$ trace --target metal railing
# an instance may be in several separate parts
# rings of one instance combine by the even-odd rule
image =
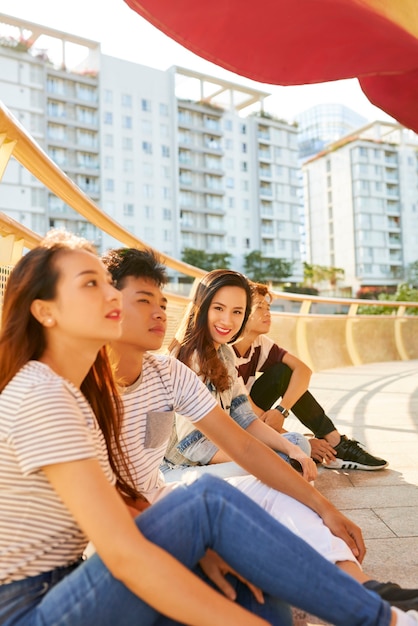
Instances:
[[[273,321],[270,335],[281,345],[302,359],[315,371],[341,366],[354,365],[371,362],[418,359],[418,316],[408,315],[407,309],[418,309],[418,303],[330,298],[283,292],[274,292]],[[95,226],[126,246],[141,248],[149,247],[147,243],[133,235],[100,209],[47,155],[6,108],[0,102],[0,181],[11,157],[13,157],[54,194]],[[0,289],[14,263],[25,251],[37,245],[40,237],[0,212],[0,263],[2,267]],[[167,341],[171,338],[183,314],[189,297],[168,292],[169,314]],[[164,254],[164,263],[171,269],[198,280],[204,275],[204,271]],[[394,315],[358,315],[360,306],[393,308]],[[325,306],[331,307],[339,312],[334,314],[317,312]]]

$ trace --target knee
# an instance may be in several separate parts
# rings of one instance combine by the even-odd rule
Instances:
[[[310,457],[311,453],[311,447],[308,439],[303,435],[299,433],[295,432],[291,432],[289,433],[285,433],[283,436],[296,445],[306,454]]]

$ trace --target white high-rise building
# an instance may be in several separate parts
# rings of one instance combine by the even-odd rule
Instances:
[[[4,103],[61,168],[105,211],[130,231],[164,253],[180,258],[184,247],[231,254],[233,268],[242,269],[244,256],[255,249],[264,255],[293,262],[293,280],[301,280],[298,196],[297,128],[263,113],[263,101],[267,93],[180,68],[161,71],[101,54],[99,43],[0,14],[0,92]],[[2,184],[0,210],[42,234],[51,226],[63,226],[93,239],[103,250],[116,243],[105,234],[99,233],[79,215],[47,191],[13,160],[7,168]],[[198,86],[197,95],[188,96],[183,85],[188,79]],[[60,48],[59,62],[56,53],[57,43]]]
[[[99,56],[99,44],[95,42],[8,17],[0,15],[0,91],[2,100],[24,127],[45,150],[49,155],[95,202],[100,198],[99,114],[98,70]],[[49,192],[17,162],[12,160],[5,172],[0,199],[0,209],[29,228],[41,234],[51,227],[64,227],[82,234],[100,244],[100,234],[78,214]],[[83,49],[88,61],[75,72],[66,69],[66,56],[72,46]],[[47,51],[51,41],[60,47],[60,65],[53,63]]]
[[[307,256],[309,263],[342,268],[345,272],[345,283],[353,288],[354,294],[360,290],[366,292],[368,287],[395,286],[406,278],[408,265],[418,259],[418,135],[396,124],[384,122],[374,122],[330,145],[322,152],[303,164],[307,239]]]

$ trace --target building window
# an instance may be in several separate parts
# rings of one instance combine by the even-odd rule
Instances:
[[[162,157],[170,158],[170,150],[169,146],[165,145],[162,145],[161,148]]]
[[[113,113],[108,111],[105,111],[104,114],[104,124],[111,125],[113,124]]]
[[[130,116],[122,116],[122,127],[126,129],[132,129],[132,117]]]
[[[171,177],[171,171],[169,166],[162,166],[161,171],[162,173],[162,177],[166,179],[170,179]]]
[[[111,134],[105,134],[104,137],[104,145],[107,147],[113,147],[114,143],[113,135]]]
[[[141,99],[141,107],[142,111],[150,112],[151,110],[151,101],[148,99]]]
[[[126,195],[130,195],[130,196],[134,194],[134,183],[130,181],[125,181],[124,186],[124,192]]]
[[[114,158],[111,156],[106,156],[104,160],[104,169],[113,170],[114,166]]]
[[[142,144],[142,149],[144,153],[148,154],[152,154],[152,143],[145,141],[143,141]]]
[[[163,211],[163,218],[166,222],[167,221],[172,219],[172,212],[170,209],[164,208]]]
[[[122,148],[125,150],[133,151],[133,143],[132,138],[128,137],[122,137]]]
[[[114,180],[109,178],[108,178],[106,179],[105,180],[105,190],[108,192],[114,192]]]
[[[148,184],[144,184],[143,187],[143,196],[146,198],[152,198],[153,196],[153,185]]]
[[[104,92],[104,102],[108,104],[112,104],[113,100],[113,93],[111,90],[107,89],[105,89]]]
[[[132,106],[132,96],[129,94],[121,94],[121,103],[123,107],[131,108]]]
[[[143,168],[143,174],[145,179],[149,179],[153,178],[154,174],[154,170],[153,165],[152,163],[144,162],[143,165],[142,170]]]
[[[130,203],[124,203],[123,208],[123,215],[128,217],[132,217],[134,214],[134,204]]]
[[[133,160],[131,159],[124,159],[123,162],[123,171],[127,173],[133,172]]]
[[[141,124],[142,126],[142,131],[144,135],[151,135],[152,133],[152,124],[150,120],[142,120]]]
[[[169,112],[168,105],[165,103],[160,103],[159,106],[159,111],[161,116],[168,116]]]
[[[246,143],[242,143],[241,148],[242,153],[247,153],[247,145]]]

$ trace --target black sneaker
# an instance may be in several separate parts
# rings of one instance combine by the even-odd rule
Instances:
[[[418,589],[404,589],[395,583],[389,582],[384,583],[373,580],[363,583],[363,586],[372,591],[376,592],[379,596],[390,604],[404,611],[414,610],[418,610]]]
[[[378,457],[376,457],[370,454],[356,440],[348,439],[345,435],[341,435],[340,443],[333,448],[337,451],[336,459],[327,464],[322,465],[326,468],[333,469],[350,469],[373,470],[378,470],[386,468],[388,464],[388,462]]]

